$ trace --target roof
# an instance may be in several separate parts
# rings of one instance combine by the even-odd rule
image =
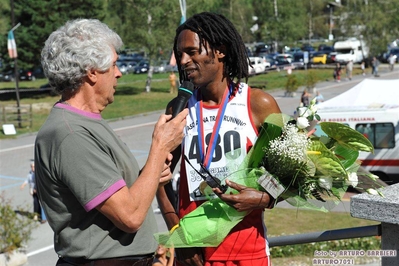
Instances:
[[[331,99],[316,105],[319,111],[338,109],[355,109],[357,110],[378,109],[399,108],[399,79],[384,80],[382,79],[365,79],[354,87],[339,95]]]

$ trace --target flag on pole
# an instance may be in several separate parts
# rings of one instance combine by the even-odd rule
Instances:
[[[17,58],[17,50],[15,41],[12,29],[8,34],[8,40],[7,45],[10,58]]]

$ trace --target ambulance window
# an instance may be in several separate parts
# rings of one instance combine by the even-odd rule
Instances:
[[[356,126],[356,130],[361,133],[370,140],[375,149],[389,148],[393,148],[395,146],[394,135],[394,128],[392,123],[380,123],[372,124],[368,123],[366,124],[357,124]]]
[[[377,123],[375,129],[375,134],[376,138],[375,139],[376,141],[375,148],[394,148],[395,146],[394,133],[394,127],[392,123]]]

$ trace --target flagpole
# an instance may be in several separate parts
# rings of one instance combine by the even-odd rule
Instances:
[[[21,119],[20,100],[19,87],[19,76],[17,62],[17,54],[14,58],[14,66],[15,80],[16,86],[15,88],[17,101],[18,127],[21,128],[22,128]],[[12,20],[11,22],[13,26],[14,24],[14,2],[15,1],[11,0],[11,15]],[[18,23],[9,31],[13,33],[21,24],[22,23]]]

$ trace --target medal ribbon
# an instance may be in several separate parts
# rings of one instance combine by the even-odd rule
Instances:
[[[233,83],[231,83],[230,89],[226,89],[223,95],[222,103],[218,111],[215,124],[214,123],[213,129],[207,150],[205,150],[205,141],[203,119],[203,114],[202,110],[203,106],[203,102],[202,99],[200,100],[198,106],[197,104],[196,112],[198,120],[198,127],[199,147],[200,151],[201,159],[205,168],[208,169],[211,163],[213,154],[216,146],[217,139],[226,108],[231,95],[233,90]]]

